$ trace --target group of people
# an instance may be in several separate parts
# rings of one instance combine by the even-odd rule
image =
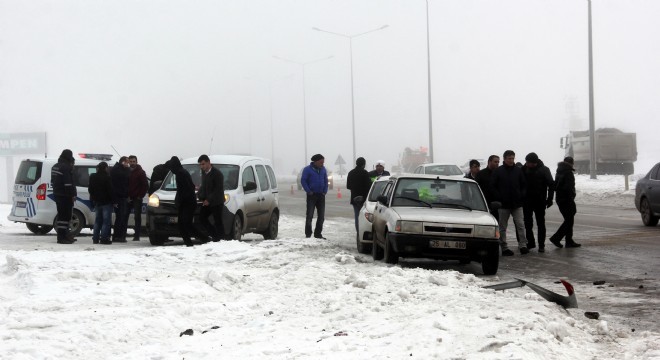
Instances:
[[[565,245],[568,249],[582,246],[573,240],[573,225],[576,212],[575,192],[574,162],[572,157],[566,157],[563,161],[558,163],[557,171],[554,180],[549,169],[533,151],[525,157],[525,164],[515,163],[515,152],[507,149],[503,155],[503,164],[500,166],[500,156],[490,155],[486,169],[480,169],[480,163],[475,160],[470,161],[470,170],[465,176],[476,181],[480,186],[489,205],[496,201],[501,204],[499,209],[491,207],[491,214],[498,220],[500,233],[500,244],[503,256],[511,256],[515,254],[509,249],[507,241],[507,229],[509,218],[513,218],[520,255],[528,254],[531,249],[538,248],[538,252],[545,252],[546,227],[545,222],[545,211],[556,202],[564,221],[559,228],[549,239],[552,244],[560,248],[565,247],[561,242],[565,237]],[[537,225],[537,238],[534,237],[534,218]]]

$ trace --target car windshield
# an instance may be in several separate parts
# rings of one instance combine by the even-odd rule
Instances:
[[[425,168],[425,174],[440,175],[446,176],[457,175],[463,175],[463,174],[459,167],[455,165],[430,165]]]
[[[213,164],[214,167],[220,170],[224,178],[224,190],[233,190],[238,187],[239,165],[217,164]],[[197,190],[201,184],[201,170],[197,164],[187,164],[182,167],[187,170],[191,175],[193,182]],[[174,174],[170,172],[163,182],[161,189],[168,191],[176,191],[177,188]]]
[[[457,208],[482,211],[487,211],[487,207],[480,189],[476,183],[472,182],[454,180],[419,178],[405,178],[399,180],[396,185],[392,202],[392,206],[428,207],[439,208]]]

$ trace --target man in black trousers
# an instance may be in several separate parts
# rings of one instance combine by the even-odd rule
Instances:
[[[562,248],[561,239],[566,237],[566,248],[574,248],[582,246],[573,240],[573,228],[576,211],[575,197],[576,197],[574,170],[574,161],[572,157],[566,157],[563,162],[558,163],[555,179],[556,203],[564,220],[555,234],[550,237],[550,241],[557,247]]]
[[[201,177],[201,185],[198,192],[198,197],[202,204],[199,217],[201,223],[206,229],[213,242],[216,242],[224,238],[225,233],[222,218],[225,199],[224,188],[224,178],[222,173],[212,165],[207,155],[201,155],[198,159],[198,163],[202,172]],[[209,223],[209,216],[213,216],[214,224]]]

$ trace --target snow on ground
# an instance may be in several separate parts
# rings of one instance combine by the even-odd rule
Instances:
[[[613,322],[587,319],[581,309],[566,310],[539,297],[527,287],[498,292],[481,287],[511,280],[457,272],[390,266],[354,251],[353,223],[340,220],[326,220],[325,231],[328,241],[300,238],[303,218],[282,216],[279,240],[264,241],[250,235],[251,240],[210,243],[189,248],[183,246],[139,247],[132,244],[92,245],[88,235],[73,245],[54,245],[54,236],[29,236],[23,224],[10,223],[5,219],[11,207],[0,204],[0,346],[0,358],[15,359],[114,359],[210,359],[225,358],[324,359],[402,358],[483,359],[660,359],[660,333],[632,331]],[[621,192],[615,180],[590,181],[577,177],[581,195],[611,199]],[[16,250],[12,243],[29,241],[36,250]],[[539,284],[559,293],[564,293],[558,284]],[[589,289],[580,289],[579,296],[590,297]],[[192,335],[181,334],[191,328]]]

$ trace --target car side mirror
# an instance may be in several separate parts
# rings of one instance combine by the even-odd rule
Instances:
[[[502,206],[501,202],[497,201],[494,201],[490,203],[490,209],[493,210],[499,210]]]
[[[248,181],[243,187],[244,192],[252,191],[257,189],[257,187],[256,183],[252,181]]]
[[[377,201],[383,205],[387,206],[387,196],[383,195],[379,195],[377,198]]]

